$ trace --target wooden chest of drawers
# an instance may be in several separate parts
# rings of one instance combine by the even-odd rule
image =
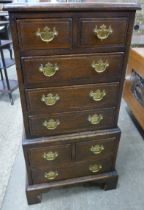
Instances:
[[[86,182],[94,182],[103,186],[105,190],[116,188],[118,175],[115,169],[115,163],[120,135],[120,131],[117,125],[120,104],[126,66],[133,27],[135,12],[139,7],[135,4],[111,3],[64,3],[54,4],[48,3],[46,4],[37,4],[7,5],[6,8],[9,12],[15,53],[24,121],[25,133],[23,140],[23,146],[26,163],[28,178],[28,182],[26,191],[29,204],[40,202],[40,194],[50,188],[55,187]]]

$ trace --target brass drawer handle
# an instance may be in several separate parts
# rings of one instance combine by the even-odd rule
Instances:
[[[55,96],[51,93],[47,94],[47,96],[43,95],[42,94],[41,101],[44,102],[47,106],[51,106],[56,104],[56,103],[60,98],[58,94],[55,95]]]
[[[57,127],[60,123],[60,121],[58,120],[50,119],[49,121],[45,121],[43,122],[43,126],[47,128],[49,130],[53,130],[57,128]]]
[[[100,91],[102,90],[98,89],[95,91],[90,91],[89,95],[93,100],[99,102],[97,101],[101,101],[104,97],[105,95],[106,97],[106,91],[104,90]]]
[[[90,114],[88,117],[88,121],[93,125],[99,124],[103,119],[103,115],[101,114],[95,114],[91,116]]]
[[[98,28],[97,24],[96,27],[94,29],[94,33],[96,34],[97,38],[101,40],[101,41],[107,39],[113,32],[112,28],[111,27],[111,26],[108,27],[108,29],[105,24],[102,25]]]
[[[54,28],[56,27],[52,28],[54,29],[52,30],[48,27],[47,26],[42,29],[44,30],[40,30],[40,29],[39,27],[36,33],[36,36],[40,37],[40,39],[44,42],[48,43],[54,40],[55,36],[58,36],[58,31]]]
[[[98,172],[102,169],[102,165],[100,164],[94,164],[89,166],[89,170],[93,173],[97,173]]]
[[[55,160],[58,156],[58,152],[53,152],[51,151],[47,153],[44,153],[42,157],[47,160],[50,161]]]
[[[45,172],[44,177],[49,180],[53,180],[59,175],[57,171],[51,171],[49,172]]]
[[[39,71],[43,73],[45,75],[43,76],[50,77],[51,77],[55,75],[55,74],[59,69],[58,65],[56,64],[47,63],[44,67],[42,64],[39,66]]]
[[[101,60],[96,61],[98,62],[93,61],[91,65],[92,68],[98,73],[103,73],[105,70],[106,72],[106,70],[109,66],[109,64],[107,60],[104,62],[104,61],[100,59]]]
[[[103,149],[104,151],[104,146],[102,145],[95,144],[97,145],[92,146],[90,149],[91,152],[96,155],[102,153]]]

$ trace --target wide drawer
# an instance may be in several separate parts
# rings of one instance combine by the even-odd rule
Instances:
[[[101,173],[110,171],[114,169],[112,158],[107,158],[105,161],[105,159],[94,161],[87,162],[81,163],[76,163],[66,166],[68,167],[59,167],[53,166],[50,168],[37,169],[31,171],[32,175],[33,184],[37,184],[50,182],[51,181],[67,179],[84,176],[95,175]]]
[[[74,56],[76,55],[64,56],[56,56],[30,57],[26,57],[22,58],[22,69],[24,77],[24,82],[27,87],[31,87],[36,86],[34,87],[51,86],[57,86],[68,85],[88,83],[102,82],[106,82],[119,81],[121,77],[123,62],[123,53],[99,53],[95,54],[81,55]]]
[[[40,168],[46,166],[50,166],[62,164],[66,162],[70,162],[72,158],[72,151],[71,144],[65,144],[63,145],[55,146],[41,147],[37,148],[33,148],[29,150],[29,159],[31,167],[38,167]]]
[[[99,158],[104,158],[105,156],[109,156],[115,153],[117,150],[119,139],[117,136],[115,136],[111,138],[99,139],[100,140],[84,141],[78,142],[76,145],[76,159],[77,161],[81,161],[91,159],[95,159],[95,160]]]
[[[57,19],[50,18],[48,19],[31,19],[19,20],[17,21],[19,37],[20,48],[24,49],[22,50],[46,49],[67,48],[71,48],[72,44],[72,19],[70,18],[66,18]]]
[[[81,18],[80,21],[80,39],[79,37],[80,43],[79,42],[80,47],[82,47],[93,48],[98,46],[107,47],[120,46],[124,46],[126,41],[127,30],[128,26],[128,19],[126,18]]]
[[[32,113],[38,113],[36,114],[47,113],[53,113],[69,111],[81,110],[83,106],[83,109],[94,108],[107,108],[112,107],[117,105],[117,100],[119,96],[119,83],[100,83],[102,84],[87,85],[71,86],[59,87],[51,88],[31,89],[27,89],[26,91],[26,95],[28,107],[28,111]]]
[[[112,128],[116,126],[116,120],[115,118],[116,110],[113,108],[109,109],[93,110],[87,110],[83,111],[66,113],[54,114],[48,114],[33,116],[29,116],[30,132],[30,133],[32,137],[37,136],[48,136],[57,134],[70,133],[76,132],[93,130],[100,129],[105,129]]]

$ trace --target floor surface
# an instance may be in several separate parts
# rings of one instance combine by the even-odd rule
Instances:
[[[19,146],[21,141],[22,127],[23,127],[22,118],[21,108],[18,88],[17,90],[13,92],[14,103],[13,107],[10,103],[10,102],[9,98],[7,94],[1,94],[0,92],[0,209],[2,204],[5,193],[8,183],[11,172],[15,159],[17,152]],[[10,79],[16,79],[16,75],[15,66],[12,66],[12,67],[8,69],[8,74]]]

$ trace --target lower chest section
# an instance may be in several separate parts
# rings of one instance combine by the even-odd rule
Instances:
[[[93,133],[95,132],[84,133],[80,135],[71,135],[55,137],[52,141],[52,143],[50,139],[45,140],[45,142],[41,143],[36,143],[32,145],[24,144],[24,151],[27,157],[27,165],[31,178],[33,184],[47,183],[53,180],[58,180],[69,179],[77,177],[95,175],[104,172],[113,171],[115,167],[115,162],[119,141],[120,133],[117,129],[114,133],[112,129],[111,132],[105,132]]]

